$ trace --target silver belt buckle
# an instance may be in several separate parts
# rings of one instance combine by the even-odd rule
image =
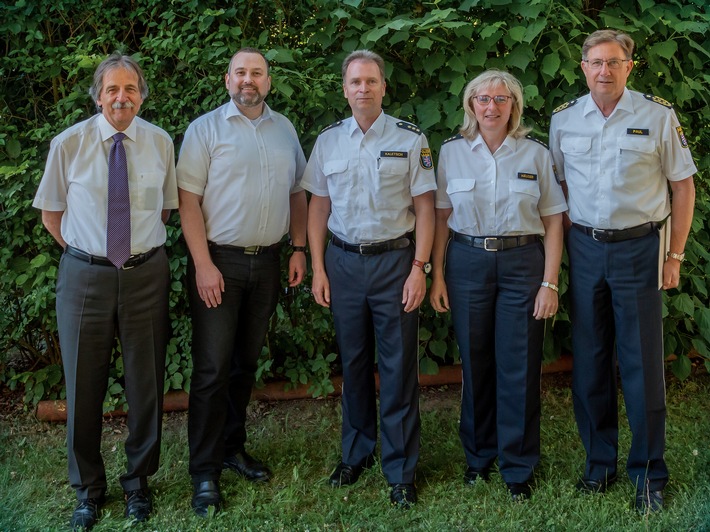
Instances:
[[[499,250],[496,248],[489,248],[488,245],[489,241],[494,242],[495,242],[499,239],[491,237],[490,237],[485,237],[484,240],[484,250],[487,251],[491,251],[496,252]]]
[[[127,263],[137,257],[136,255],[131,255],[127,260],[121,267],[122,270],[129,270],[135,268],[135,266],[126,266]]]
[[[372,247],[372,244],[370,243],[360,243],[362,244],[358,244],[358,249],[360,254],[367,254],[366,250],[371,247]]]
[[[255,255],[259,253],[261,246],[248,246],[244,248],[244,254],[247,255]]]
[[[603,242],[606,240],[602,240],[599,236],[598,238],[597,234],[601,235],[605,235],[605,230],[598,229],[596,228],[592,228],[592,238],[596,241]]]

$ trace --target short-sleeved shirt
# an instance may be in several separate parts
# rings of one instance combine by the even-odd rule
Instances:
[[[355,119],[351,117],[328,127],[319,135],[308,163],[301,185],[315,195],[331,198],[331,213],[327,226],[333,234],[349,243],[379,242],[399,237],[415,228],[412,198],[437,189],[431,156],[426,138],[416,126],[394,118],[382,112],[366,133],[362,132]]]
[[[551,156],[546,146],[530,138],[515,138],[508,136],[497,150],[492,154],[480,134],[471,140],[458,135],[443,143],[439,159],[436,207],[454,209],[447,223],[453,231],[472,236],[511,236],[527,234],[545,234],[541,217],[565,212],[567,208],[563,192],[554,175]]]
[[[680,124],[670,104],[658,98],[626,89],[612,114],[606,119],[589,94],[559,107],[552,115],[550,133],[550,148],[559,178],[567,181],[570,221],[583,225],[603,229],[622,229],[664,219],[671,213],[667,181],[678,181],[690,177],[697,171]]]
[[[279,242],[288,231],[290,219],[290,195],[303,190],[298,185],[307,164],[294,127],[286,117],[272,110],[265,104],[261,118],[252,121],[241,113],[232,100],[222,106],[198,118],[189,125],[182,144],[177,169],[178,188],[202,196],[202,209],[208,240],[218,244],[235,246],[270,245]]]
[[[67,244],[97,256],[106,256],[106,231],[108,203],[108,155],[113,142],[112,136],[118,133],[102,114],[98,114],[67,129],[52,140],[45,170],[33,203],[34,207],[48,211],[63,211],[60,234]],[[126,137],[123,141],[128,165],[131,229],[131,254],[139,254],[166,243],[166,230],[161,218],[162,209],[174,209],[178,207],[173,139],[163,130],[136,116],[124,133]]]

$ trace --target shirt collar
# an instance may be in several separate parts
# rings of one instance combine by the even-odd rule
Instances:
[[[117,133],[119,133],[106,119],[102,112],[98,114],[98,125],[102,142],[112,138]],[[126,137],[135,142],[137,137],[136,131],[137,133],[136,116],[125,130],[121,132],[126,135]]]
[[[241,116],[247,120],[251,120],[244,115],[231,98],[227,105],[227,111],[226,109],[225,119],[229,120],[231,118],[235,116]],[[266,102],[263,102],[263,109],[261,117],[262,120],[271,119],[272,115],[270,108]]]
[[[484,148],[488,150],[487,146],[483,138],[479,132],[473,140],[467,141],[471,150],[473,151],[479,147]],[[509,135],[507,135],[500,147],[505,146],[512,150],[516,152],[518,140]]]
[[[625,87],[622,95],[616,106],[610,116],[614,114],[618,111],[623,111],[633,113],[634,110],[633,103],[629,89]],[[601,112],[591,95],[589,94],[583,111],[584,117],[595,112],[601,114]]]
[[[368,131],[373,131],[376,135],[380,137],[383,135],[386,122],[386,116],[383,110],[381,110],[380,113]],[[353,117],[351,117],[348,132],[351,137],[355,131],[360,130],[357,120]]]

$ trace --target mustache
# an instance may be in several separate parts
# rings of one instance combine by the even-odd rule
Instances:
[[[111,106],[112,109],[132,109],[136,106],[131,101],[127,101],[123,103],[119,102],[114,102]]]

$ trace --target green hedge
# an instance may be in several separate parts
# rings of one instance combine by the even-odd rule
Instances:
[[[387,60],[388,89],[384,104],[388,113],[417,123],[426,131],[434,153],[462,122],[461,96],[465,83],[486,68],[508,69],[524,83],[526,100],[526,122],[545,140],[552,108],[587,91],[579,66],[581,44],[588,33],[605,26],[626,30],[637,43],[636,66],[629,81],[631,86],[674,102],[702,173],[696,177],[698,202],[680,288],[665,295],[666,353],[677,355],[672,370],[683,379],[690,373],[690,356],[701,356],[710,367],[710,311],[708,307],[710,230],[706,171],[710,160],[708,128],[710,88],[705,66],[710,59],[708,36],[710,16],[703,0],[640,1],[464,0],[366,2],[362,0],[249,1],[231,2],[140,0],[129,3],[113,0],[21,0],[0,7],[0,34],[5,48],[0,64],[0,313],[0,379],[12,386],[24,384],[27,402],[64,397],[54,310],[54,288],[60,251],[43,227],[31,202],[43,170],[51,137],[96,111],[87,91],[95,67],[114,49],[136,56],[144,69],[152,93],[142,106],[142,116],[172,134],[178,150],[188,122],[226,101],[223,74],[231,54],[244,44],[264,49],[273,66],[273,90],[267,101],[294,122],[307,155],[320,129],[349,114],[338,74],[343,56],[356,48],[370,48]],[[314,396],[332,391],[331,374],[339,370],[330,314],[311,300],[308,281],[296,290],[284,288],[260,362],[259,381],[285,377],[292,385],[309,382]],[[190,389],[190,328],[184,286],[186,249],[175,213],[167,229],[172,279],[170,303],[173,335],[169,348],[165,389]],[[436,373],[439,364],[455,362],[459,358],[447,316],[436,315],[426,303],[421,309],[420,366],[422,373]],[[565,309],[566,269],[563,265],[561,288],[563,306],[546,337],[546,359],[553,359],[570,346],[568,317]],[[112,375],[105,407],[110,410],[123,402],[120,358]]]

